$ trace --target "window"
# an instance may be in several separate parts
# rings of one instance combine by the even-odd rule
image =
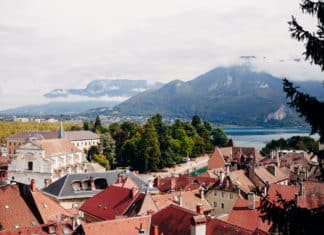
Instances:
[[[224,203],[221,203],[221,208],[224,209]]]
[[[33,162],[29,161],[28,164],[28,170],[32,171],[33,169]]]
[[[213,196],[216,197],[217,197],[217,191],[213,191]]]
[[[230,193],[229,196],[230,200],[233,200],[233,193]]]
[[[221,192],[221,197],[224,198],[225,193],[223,192]]]
[[[213,203],[213,207],[216,208],[217,208],[217,202],[214,201]]]

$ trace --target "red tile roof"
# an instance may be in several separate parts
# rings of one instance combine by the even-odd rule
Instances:
[[[199,189],[202,184],[207,188],[214,184],[217,180],[214,178],[197,176],[179,175],[179,177],[172,176],[172,177],[159,178],[155,179],[155,186],[162,192],[167,192],[173,190],[177,191],[182,190],[184,191],[195,190]],[[173,179],[174,181],[174,187],[172,190],[172,183],[171,185]]]
[[[173,205],[171,205],[159,211],[152,216],[152,226],[157,225],[159,226],[159,232],[164,234],[165,235],[186,234],[190,234],[191,221],[192,217],[198,215],[197,213],[180,207]]]
[[[304,181],[303,186],[304,194],[299,196],[298,195],[297,204],[299,207],[311,209],[317,208],[324,205],[324,183],[320,182]],[[280,203],[277,202],[279,198],[279,194],[283,200],[288,201],[295,200],[295,195],[299,192],[298,186],[289,186],[273,184],[269,186],[268,195],[267,200],[276,205],[280,207]]]
[[[225,161],[222,153],[218,147],[216,147],[213,154],[212,155],[208,161],[208,169],[218,169],[220,168],[225,169]]]
[[[21,184],[16,184],[12,185],[7,185],[0,188],[0,223],[4,229],[13,229],[17,227],[30,227],[38,225],[42,223],[42,220],[38,212],[36,207],[32,203],[28,204],[28,202],[32,202],[32,198],[27,196],[29,189],[27,185]],[[28,197],[30,201],[26,201]]]
[[[263,222],[261,217],[262,215],[260,209],[260,200],[256,199],[255,203],[256,207],[256,209],[252,209],[254,210],[248,208],[248,201],[244,199],[240,198],[239,197],[236,202],[233,208],[233,209],[229,215],[227,222],[233,225],[235,225],[244,228],[248,230],[254,231],[257,229],[267,232],[271,229],[271,224],[266,223],[268,222]]]
[[[135,204],[144,198],[144,193],[138,193],[132,198],[132,190],[130,189],[120,187],[116,186],[110,186],[103,191],[99,193],[85,202],[80,208],[80,210],[93,216],[103,220],[107,220],[114,219],[118,216],[122,216],[127,210],[130,206]]]
[[[183,191],[185,192],[181,192],[182,201],[182,205],[181,207],[194,211],[196,211],[196,208],[197,204],[201,204],[203,207],[204,211],[209,211],[213,209],[207,200],[199,198],[201,197],[195,194],[197,193],[190,191]],[[179,205],[179,200],[180,192],[172,192],[174,193],[159,195],[153,195],[152,198],[154,202],[158,209],[162,209],[172,204],[177,205]]]
[[[35,203],[44,223],[56,222],[57,216],[62,215],[70,217],[74,216],[73,215],[70,211],[67,210],[62,207],[56,202],[41,192],[37,190],[38,191],[32,192],[32,193]]]
[[[208,219],[207,224],[206,235],[250,235],[255,234],[255,231],[253,231],[228,223],[218,219]]]
[[[151,221],[151,217],[149,216],[144,216],[140,217],[136,217],[119,219],[90,223],[85,223],[81,225],[82,228],[85,235],[97,235],[102,234],[131,235],[138,235],[139,233],[140,227],[145,233],[146,234],[150,234]]]
[[[267,200],[271,202],[272,203],[277,204],[277,202],[279,198],[278,196],[280,195],[281,196],[283,200],[287,201],[294,200],[295,198],[295,194],[298,193],[298,187],[296,186],[290,186],[275,184],[271,184],[269,187],[268,191]]]

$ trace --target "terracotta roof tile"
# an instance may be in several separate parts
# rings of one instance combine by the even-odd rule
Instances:
[[[241,190],[245,193],[247,193],[252,191],[255,189],[255,185],[253,183],[245,174],[244,170],[238,170],[234,171],[231,171],[229,176],[233,184],[240,187]]]
[[[280,182],[288,179],[289,177],[289,175],[287,175],[287,172],[283,171],[279,168],[274,165],[269,165],[267,166],[261,166],[257,167],[254,169],[254,173],[265,183],[267,182],[270,184]],[[275,171],[275,176],[266,169],[270,167],[273,167]]]
[[[190,234],[190,229],[191,221],[192,217],[198,215],[197,213],[174,205],[171,205],[159,211],[152,216],[152,226],[157,225],[159,226],[159,232],[165,234],[163,235],[185,234]]]
[[[188,209],[192,211],[196,211],[196,208],[197,204],[201,204],[203,207],[204,211],[209,211],[213,209],[210,205],[207,200],[203,199],[201,199],[198,195],[191,191],[183,191],[185,192],[181,192],[182,200],[182,205],[181,207]],[[175,205],[179,205],[179,200],[180,192],[172,192],[174,193],[159,195],[153,195],[152,198],[155,204],[159,210],[164,208],[172,204]]]
[[[155,186],[162,192],[168,192],[172,190],[178,191],[181,190],[186,191],[191,190],[195,190],[199,189],[202,184],[207,188],[214,184],[217,180],[214,178],[197,176],[179,175],[179,177],[171,176],[173,177],[157,178],[155,180]],[[174,182],[174,186],[172,186],[172,181]]]
[[[110,233],[108,234],[125,235],[138,235],[139,233],[140,228],[142,228],[145,233],[146,234],[150,234],[151,221],[151,217],[149,216],[144,216],[140,217],[137,217],[118,219],[107,221],[98,222],[90,223],[85,223],[81,225],[85,235],[92,235],[105,234]]]
[[[55,222],[57,218],[57,216],[64,215],[70,217],[74,216],[73,215],[70,211],[67,210],[62,207],[56,202],[51,199],[43,193],[39,191],[31,192],[34,199],[35,203],[42,218],[44,223],[49,223],[54,221]]]
[[[29,192],[29,186],[27,185],[16,183],[18,184],[8,185],[0,187],[0,223],[4,229],[13,229],[18,226],[21,227],[30,227],[38,225],[42,223],[42,221],[36,207],[32,202],[32,198]]]
[[[208,161],[208,169],[217,169],[222,168],[220,169],[225,169],[225,161],[222,153],[218,147],[216,147],[213,154],[212,155]]]
[[[260,202],[259,198],[256,197],[255,206],[256,204],[256,209],[252,210],[253,209],[248,209],[248,201],[244,199],[240,198],[238,198],[233,208],[233,209],[229,215],[227,222],[234,225],[244,228],[248,230],[254,231],[257,229],[267,232],[270,230],[271,226],[272,225],[262,221],[260,209]]]
[[[254,231],[249,230],[223,221],[218,219],[208,219],[206,233],[206,235],[250,235],[254,234]]]
[[[130,206],[135,203],[139,200],[143,200],[145,194],[141,193],[137,193],[133,198],[132,195],[132,190],[125,188],[114,186],[109,186],[108,188],[86,201],[80,208],[80,210],[98,218],[105,220],[114,219],[118,216],[122,216]]]
[[[45,151],[45,157],[46,157],[59,154],[75,152],[80,152],[80,150],[74,146],[71,142],[65,139],[52,139],[48,140],[38,140],[31,142],[34,144],[35,144],[40,147]]]

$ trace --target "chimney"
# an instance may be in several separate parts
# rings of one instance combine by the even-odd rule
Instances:
[[[138,192],[138,188],[137,187],[133,187],[131,190],[131,196],[132,198],[135,197]]]
[[[170,179],[171,183],[170,181],[171,191],[174,191],[176,187],[176,180],[175,176],[171,176],[171,181]]]
[[[200,196],[203,201],[205,199],[204,194],[205,194],[205,190],[204,187],[201,187],[200,192]]]
[[[191,235],[206,235],[206,223],[207,221],[205,216],[203,215],[196,215],[198,216],[193,216],[191,220]]]
[[[151,235],[159,235],[159,229],[158,225],[154,225],[153,228],[153,234]]]
[[[225,177],[225,174],[222,170],[220,173],[220,184],[222,184]]]
[[[303,196],[304,194],[304,189],[302,180],[301,179],[298,183],[298,196]]]
[[[120,184],[122,183],[123,178],[121,174],[119,172],[118,177],[117,183]]]
[[[253,192],[249,192],[248,195],[248,209],[253,210],[255,209],[255,194]]]
[[[184,206],[183,205],[183,196],[181,190],[180,193],[178,197],[178,202],[180,207]]]
[[[298,205],[299,193],[296,193],[295,196],[295,201],[296,205]]]
[[[78,215],[74,215],[72,221],[72,227],[74,232],[80,224],[80,221],[78,217],[76,216]]]
[[[265,198],[268,194],[268,192],[269,184],[267,180],[263,189],[263,195]]]
[[[196,208],[196,212],[201,215],[205,214],[204,213],[203,207],[202,204],[197,204]]]
[[[143,226],[141,222],[140,224],[139,235],[145,235],[145,229],[144,231]]]
[[[154,185],[155,187],[159,187],[161,183],[160,178],[159,176],[155,178],[154,181]]]
[[[35,179],[32,179],[31,182],[30,187],[32,192],[35,192],[36,190],[36,183]]]
[[[227,164],[226,167],[226,175],[230,175],[230,164]]]
[[[149,211],[148,209],[146,214],[149,215],[153,215],[154,211],[150,209]]]
[[[95,183],[94,184],[94,179],[91,175],[90,178],[90,187],[92,191],[95,190],[96,190]]]

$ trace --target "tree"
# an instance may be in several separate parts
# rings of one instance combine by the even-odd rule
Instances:
[[[94,124],[93,131],[93,132],[97,133],[101,133],[103,127],[102,126],[101,121],[99,116],[97,116]]]
[[[305,42],[305,47],[306,49],[304,53],[305,59],[316,65],[320,66],[321,70],[324,71],[324,1],[317,1],[303,0],[300,5],[303,13],[306,13],[317,17],[317,32],[311,32],[306,30],[299,24],[294,16],[289,23],[291,35],[293,38],[299,41]],[[324,103],[309,95],[299,91],[293,84],[286,79],[283,79],[283,85],[284,91],[290,101],[290,106],[296,109],[300,116],[305,117],[306,121],[310,124],[312,129],[311,134],[318,133],[320,136],[320,142],[324,141]]]
[[[112,164],[115,160],[115,147],[116,149],[115,141],[111,136],[109,132],[105,132],[107,133],[101,134],[100,139],[100,144],[102,149],[101,150],[102,153]]]
[[[83,130],[90,130],[89,123],[88,121],[84,121],[83,124]]]
[[[102,166],[107,170],[111,169],[110,168],[110,166],[109,162],[104,155],[100,154],[96,154],[93,156],[93,160],[98,163]]]
[[[212,136],[212,141],[215,147],[216,146],[220,147],[224,147],[226,146],[228,142],[228,138],[225,132],[220,128],[217,128],[213,129],[211,134]]]
[[[201,125],[201,120],[199,116],[198,115],[194,115],[192,118],[192,120],[191,124],[196,128],[200,125]]]
[[[88,161],[92,161],[94,156],[94,155],[98,155],[99,154],[99,150],[97,146],[91,146],[88,151],[87,153],[87,157]]]

